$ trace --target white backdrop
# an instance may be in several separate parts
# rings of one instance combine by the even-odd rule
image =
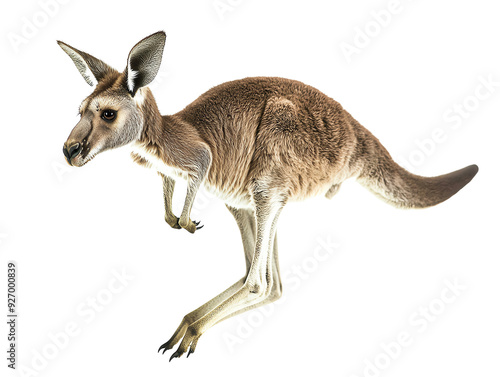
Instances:
[[[500,62],[498,10],[492,1],[379,0],[375,1],[265,1],[229,0],[169,1],[107,1],[33,0],[3,3],[0,18],[2,33],[2,122],[0,138],[0,283],[0,292],[7,292],[7,260],[18,264],[18,333],[17,368],[24,366],[24,373],[10,371],[3,356],[0,374],[43,376],[133,375],[176,376],[203,373],[231,376],[271,375],[364,376],[444,376],[499,375],[500,331],[498,213],[498,111],[500,99]],[[152,88],[163,115],[177,112],[209,88],[228,80],[257,75],[289,77],[314,86],[341,103],[353,116],[375,134],[398,161],[416,174],[433,176],[476,163],[480,169],[475,179],[452,199],[432,209],[403,211],[387,206],[355,182],[346,182],[332,201],[320,198],[286,206],[278,226],[284,295],[278,303],[220,324],[204,333],[193,356],[167,362],[171,353],[157,354],[156,349],[170,337],[184,315],[239,279],[244,273],[244,259],[237,225],[220,200],[200,192],[193,218],[206,226],[194,235],[171,229],[164,223],[161,181],[155,173],[133,164],[126,149],[106,152],[81,169],[66,166],[61,148],[77,119],[77,106],[91,91],[55,40],[60,39],[99,58],[121,70],[132,45],[157,30],[166,30],[167,40],[162,66]],[[185,186],[179,183],[174,198],[177,213],[183,203]],[[5,356],[8,327],[3,325],[0,344]],[[2,314],[8,308],[2,298]]]

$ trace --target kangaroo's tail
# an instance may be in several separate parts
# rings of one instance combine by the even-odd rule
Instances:
[[[471,181],[478,171],[478,167],[474,164],[453,172],[435,177],[424,177],[412,174],[394,162],[390,155],[377,139],[365,129],[357,129],[358,143],[358,161],[362,162],[358,181],[377,195],[388,202],[398,207],[409,208],[422,208],[436,205],[450,198]]]

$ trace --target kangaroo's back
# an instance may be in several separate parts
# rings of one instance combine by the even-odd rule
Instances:
[[[413,175],[396,164],[377,138],[362,126],[336,101],[314,88],[298,81],[272,77],[255,77],[228,82],[212,88],[176,115],[195,127],[212,151],[212,166],[207,178],[207,184],[220,192],[233,192],[244,196],[253,180],[268,176],[271,185],[279,185],[287,189],[292,201],[327,192],[331,188],[337,188],[346,178],[355,177],[366,187],[390,203],[400,207],[426,207],[442,202],[454,194],[473,178],[478,167],[472,166],[441,177],[426,178]]]
[[[279,184],[289,188],[291,199],[299,199],[325,191],[335,182],[353,175],[347,163],[355,147],[355,135],[346,113],[340,104],[314,88],[298,81],[272,77],[256,77],[228,82],[212,88],[176,115],[185,122],[193,125],[212,150],[212,166],[207,178],[208,184],[224,191],[231,188],[247,192],[252,180],[275,176]]]

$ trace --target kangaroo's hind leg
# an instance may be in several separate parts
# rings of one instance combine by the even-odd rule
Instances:
[[[228,314],[215,323],[216,324],[225,320],[232,317],[257,308],[271,303],[277,300],[281,297],[282,293],[282,285],[280,273],[279,269],[278,256],[277,237],[276,233],[274,239],[274,244],[272,252],[273,253],[272,270],[272,286],[269,295],[262,301],[250,305],[244,306],[240,309]],[[200,335],[194,338],[189,348],[188,352],[187,357],[195,351]]]
[[[161,346],[159,350],[165,351],[173,347],[185,334],[188,327],[213,309],[243,286],[250,267],[255,247],[256,227],[254,210],[248,209],[238,209],[227,206],[227,207],[236,220],[241,233],[243,243],[246,265],[246,269],[245,276],[223,292],[193,311],[185,315],[177,329],[169,340]],[[193,348],[190,353],[194,352]]]
[[[272,255],[276,225],[279,214],[286,202],[286,193],[278,188],[266,188],[266,182],[257,182],[252,194],[255,205],[256,233],[255,249],[249,271],[243,285],[234,293],[195,322],[188,326],[178,349],[172,354],[171,358],[179,357],[190,349],[191,345],[195,346],[200,336],[208,329],[221,320],[243,309],[260,303],[266,300],[271,294],[273,283],[273,255]]]
[[[228,208],[235,218],[240,229],[245,252],[246,264],[246,276],[249,273],[254,253],[256,238],[256,220],[254,211],[245,209],[236,209],[228,206]],[[269,296],[264,300],[254,305],[245,307],[242,309],[234,312],[219,320],[219,322],[257,307],[273,302],[281,297],[282,287],[281,278],[279,269],[277,232],[275,229],[274,238],[272,245],[272,280],[273,284]],[[276,227],[276,223],[272,226]]]

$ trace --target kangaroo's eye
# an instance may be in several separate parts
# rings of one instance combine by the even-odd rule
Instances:
[[[107,121],[113,121],[116,117],[116,111],[112,110],[104,110],[101,115],[102,119],[106,120]]]

